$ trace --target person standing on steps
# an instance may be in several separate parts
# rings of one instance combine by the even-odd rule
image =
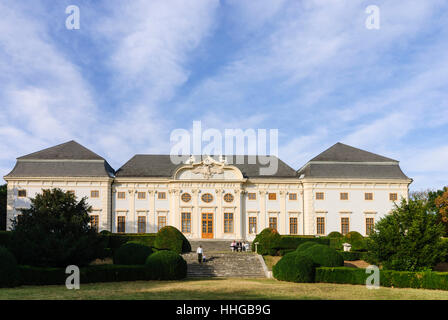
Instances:
[[[201,245],[199,245],[199,247],[197,249],[198,260],[199,264],[202,264],[202,260],[203,250]]]

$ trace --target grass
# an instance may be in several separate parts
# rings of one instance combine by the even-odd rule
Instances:
[[[364,300],[371,299],[376,300],[423,299],[448,299],[448,291],[416,289],[390,288],[368,289],[364,286],[340,284],[316,283],[297,283],[283,282],[272,279],[207,279],[197,280],[190,279],[181,281],[145,281],[87,284],[81,284],[81,290],[69,290],[63,286],[26,286],[15,288],[6,288],[0,289],[0,300],[27,299],[37,299],[41,300],[56,299],[64,299],[75,300],[80,299],[97,300],[130,299],[134,300],[143,299],[161,300],[165,299],[184,300],[198,300],[206,299],[215,300],[278,299],[323,299]]]
[[[265,262],[268,269],[268,270],[272,271],[272,267],[283,257],[279,256],[271,256],[265,255],[267,256],[263,256],[263,258]]]

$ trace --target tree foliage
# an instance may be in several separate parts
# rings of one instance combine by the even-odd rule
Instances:
[[[13,220],[10,248],[20,264],[24,264],[40,266],[59,266],[76,265],[81,266],[86,265],[96,258],[102,255],[104,248],[103,240],[99,237],[94,228],[90,226],[91,219],[89,215],[91,208],[86,202],[86,197],[77,202],[76,196],[69,192],[65,192],[60,189],[43,190],[42,194],[37,194],[34,199],[30,199],[31,205],[29,209],[22,209],[20,215]]]
[[[5,230],[6,230],[7,209],[7,185],[5,184],[0,186],[0,231]]]
[[[429,211],[427,205],[424,200],[415,200],[411,199],[407,201],[403,199],[400,205],[396,205],[395,209],[388,215],[382,219],[376,224],[374,232],[370,236],[368,243],[369,251],[368,256],[368,260],[374,263],[381,264],[386,269],[409,271],[415,271],[427,269],[434,267],[436,263],[440,262],[445,255],[445,250],[441,238],[444,232],[443,227],[437,220],[437,215]]]

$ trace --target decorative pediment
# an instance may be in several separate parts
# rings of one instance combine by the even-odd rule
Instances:
[[[236,167],[227,165],[227,160],[222,156],[220,156],[219,160],[216,160],[210,156],[205,156],[202,160],[198,161],[196,160],[195,156],[191,156],[186,162],[185,160],[185,165],[176,171],[175,179],[186,180],[217,180],[215,179],[224,180],[239,180],[243,178],[242,174]]]

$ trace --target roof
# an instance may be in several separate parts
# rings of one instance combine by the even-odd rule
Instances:
[[[297,177],[296,171],[281,160],[274,156],[251,156],[245,155],[239,156],[229,155],[230,156],[225,156],[228,163],[237,167],[242,173],[244,177],[249,178],[259,177],[270,178],[276,178],[280,177],[287,178],[293,178]],[[174,164],[171,160],[170,155],[136,155],[116,171],[116,177],[172,177],[177,169],[182,166],[184,161],[179,164]],[[277,172],[273,175],[260,175],[260,169],[269,167],[268,161],[274,161],[278,161],[278,165]],[[249,162],[249,158],[255,159],[255,163],[251,164]],[[190,156],[184,156],[186,161]],[[198,161],[201,156],[195,156]],[[240,156],[242,161],[238,161]],[[243,162],[241,164],[236,162]]]
[[[338,142],[326,150],[321,153],[310,161],[325,161],[348,162],[399,162],[396,160],[392,159],[373,153],[366,151]]]
[[[77,141],[72,140],[72,141],[67,142],[39,151],[17,158],[21,160],[27,160],[31,159],[36,160],[54,160],[58,159],[65,160],[105,160],[95,153],[76,142]]]
[[[70,141],[65,143],[36,152],[17,158],[16,164],[12,171],[4,177],[113,177],[115,172],[105,159],[81,145],[75,141]]]
[[[403,172],[399,166],[399,162],[396,160],[340,143],[336,144],[324,151],[320,154],[312,159],[298,171],[298,176],[304,178],[328,178],[383,179],[409,179]]]

